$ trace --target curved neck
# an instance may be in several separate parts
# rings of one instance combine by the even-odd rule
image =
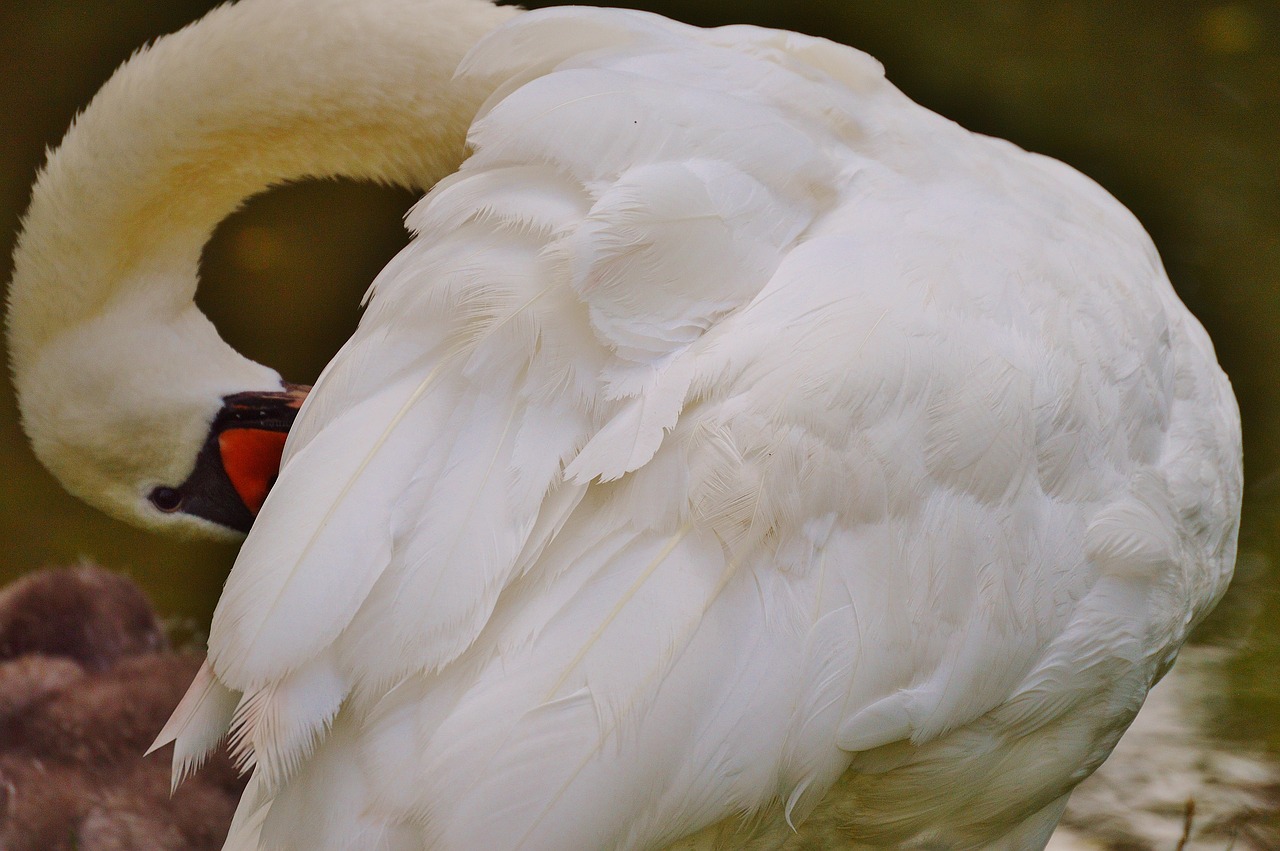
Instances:
[[[491,86],[481,79],[454,80],[453,73],[463,55],[481,36],[517,12],[478,0],[246,0],[218,8],[200,21],[142,51],[119,69],[75,123],[39,177],[15,252],[8,324],[12,367],[19,376],[47,341],[103,311],[110,302],[146,303],[162,317],[187,310],[194,294],[201,251],[216,225],[247,198],[276,183],[304,177],[343,176],[424,188],[455,168],[464,155],[465,130]]]

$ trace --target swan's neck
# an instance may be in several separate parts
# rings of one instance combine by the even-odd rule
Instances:
[[[274,184],[306,176],[343,176],[424,187],[453,169],[463,156],[465,129],[486,92],[482,81],[452,79],[458,61],[475,40],[515,12],[475,0],[247,0],[218,9],[196,24],[155,44],[122,67],[81,115],[39,177],[16,253],[9,325],[13,367],[18,374],[41,345],[62,330],[100,312],[106,303],[134,286],[155,289],[148,302],[175,312],[191,304],[201,250],[216,225],[246,198]]]
[[[454,70],[470,46],[518,10],[495,7],[485,0],[244,0],[215,10],[201,21],[137,54],[113,76],[75,123],[39,177],[15,252],[8,321],[10,356],[24,424],[38,456],[73,492],[115,513],[139,518],[139,490],[184,479],[223,394],[279,388],[279,376],[230,350],[193,304],[201,250],[217,224],[247,198],[279,182],[306,177],[343,176],[426,188],[462,160],[466,128],[492,87],[482,79],[454,80]]]

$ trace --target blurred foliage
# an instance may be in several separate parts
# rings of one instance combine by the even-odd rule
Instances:
[[[1280,334],[1280,2],[1056,0],[792,0],[655,0],[644,7],[700,26],[742,22],[794,29],[854,45],[880,58],[892,80],[913,98],[969,127],[1067,161],[1099,181],[1135,212],[1152,233],[1180,294],[1208,328],[1237,390],[1245,422],[1248,502],[1237,582],[1201,636],[1239,646],[1230,729],[1239,736],[1280,746],[1280,604],[1275,561],[1280,535],[1280,387],[1275,366]],[[262,196],[223,224],[206,252],[201,304],[233,345],[297,381],[311,380],[356,324],[358,298],[376,272],[405,240],[398,220],[413,198],[408,193],[337,183],[288,187]],[[45,146],[55,144],[72,116],[118,64],[140,45],[201,15],[213,2],[129,0],[43,0],[0,5],[0,279],[8,279],[12,239]],[[8,479],[0,494],[0,581],[44,564],[89,556],[139,577],[166,612],[206,621],[235,548],[160,540],[100,516],[63,493],[31,457],[17,424],[12,392],[6,385],[0,395],[0,447]]]

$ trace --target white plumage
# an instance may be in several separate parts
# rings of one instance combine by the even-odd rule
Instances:
[[[1143,229],[1112,197],[1067,166],[965,130],[907,100],[865,54],[820,39],[747,27],[700,30],[634,11],[573,8],[524,13],[481,40],[458,71],[491,91],[467,135],[472,155],[409,213],[414,240],[373,283],[361,326],[317,383],[290,436],[279,478],[242,550],[213,620],[209,663],[160,740],[176,739],[180,774],[229,728],[253,774],[227,848],[516,849],[785,848],[815,809],[837,815],[851,846],[1026,849],[1044,845],[1073,786],[1101,762],[1231,576],[1240,496],[1239,415],[1207,336],[1178,300]]]

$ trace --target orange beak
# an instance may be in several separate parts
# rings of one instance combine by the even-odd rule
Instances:
[[[222,408],[210,424],[208,437],[196,460],[193,473],[177,486],[162,485],[151,490],[150,499],[157,508],[167,513],[180,512],[199,517],[236,531],[248,532],[278,474],[287,434],[310,388],[302,385],[285,384],[282,391],[237,393],[224,398]]]
[[[240,428],[225,430],[218,438],[223,467],[235,490],[252,515],[258,514],[269,490],[277,475],[287,433],[251,428]]]
[[[223,468],[232,485],[251,515],[256,517],[278,473],[288,428],[310,389],[303,385],[286,384],[285,392],[277,394],[239,394],[226,400],[231,416],[218,435],[218,446]]]

